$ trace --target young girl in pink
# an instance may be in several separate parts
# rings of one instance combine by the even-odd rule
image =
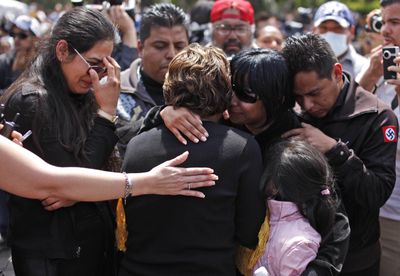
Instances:
[[[320,244],[324,242],[325,235],[330,231],[338,205],[338,200],[334,191],[334,184],[332,172],[324,156],[316,149],[304,142],[287,140],[278,143],[271,147],[266,154],[266,163],[267,167],[262,178],[262,182],[268,198],[267,202],[270,218],[270,229],[269,238],[264,253],[258,261],[254,269],[254,275],[283,275],[287,276],[300,275],[306,268],[309,262],[315,259]]]

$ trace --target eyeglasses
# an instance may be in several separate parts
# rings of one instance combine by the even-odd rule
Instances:
[[[29,34],[28,34],[24,32],[10,32],[9,35],[14,38],[18,38],[22,40],[23,40],[29,37]]]
[[[103,67],[96,65],[91,65],[77,50],[73,47],[72,47],[73,49],[80,58],[87,64],[89,68],[88,68],[87,72],[89,75],[89,70],[92,69],[98,74],[98,75],[103,74],[107,72],[107,67]]]
[[[219,24],[215,26],[215,29],[217,33],[223,36],[226,36],[230,34],[232,32],[230,31],[234,31],[237,36],[244,36],[249,34],[250,29],[248,26],[244,25],[231,26],[223,24]]]
[[[258,99],[259,101],[259,96],[255,93],[253,92],[251,88],[247,87],[242,89],[240,89],[234,84],[232,84],[232,89],[234,92],[236,96],[240,101],[248,103],[255,103]]]

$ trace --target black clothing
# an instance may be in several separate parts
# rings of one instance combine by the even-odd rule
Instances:
[[[303,276],[322,275],[336,275],[342,268],[348,247],[349,241],[350,229],[348,220],[342,205],[335,216],[335,221],[333,226],[331,232],[326,235],[324,243],[322,243],[317,253],[316,259],[309,263],[306,270],[302,274]],[[279,116],[280,119],[274,122],[264,131],[255,136],[260,146],[263,150],[263,158],[265,153],[271,145],[281,139],[280,136],[284,133],[292,129],[301,127],[299,119],[293,111],[289,110],[286,113]]]
[[[397,141],[397,132],[398,126],[397,119],[392,110],[371,93],[367,92],[344,77],[345,84],[331,112],[324,118],[313,118],[306,114],[300,114],[302,119],[318,128],[328,136],[338,140],[337,145],[325,154],[334,170],[335,175],[349,219],[351,229],[349,250],[342,271],[346,272],[361,271],[376,263],[380,256],[379,237],[380,233],[379,226],[379,210],[390,196],[395,182],[395,165]],[[385,131],[389,127],[389,132]]]
[[[325,275],[336,275],[342,268],[349,244],[350,230],[348,219],[342,206],[335,216],[335,222],[331,233],[327,234],[327,238],[324,244],[320,247],[315,260],[308,265],[306,271],[303,272],[302,276]],[[261,149],[264,158],[265,153],[271,145],[279,140],[282,134],[289,130],[301,127],[300,121],[296,114],[292,110],[288,110],[287,112],[279,116],[280,119],[275,121],[264,131],[256,135],[255,137]],[[150,129],[163,123],[160,112],[164,106],[157,106],[149,110],[138,133],[141,133]]]
[[[160,196],[152,195],[129,198],[126,207],[128,232],[127,251],[122,261],[119,275],[174,275],[223,275],[230,276],[235,275],[235,267],[234,256],[236,243],[249,248],[256,248],[258,230],[264,220],[266,204],[263,194],[259,188],[259,181],[262,165],[260,150],[254,138],[239,130],[211,122],[204,121],[203,125],[211,135],[206,142],[197,144],[189,142],[187,146],[182,145],[164,125],[154,128],[133,138],[128,146],[123,168],[127,172],[143,172],[168,159],[176,156],[186,150],[190,152],[189,159],[182,165],[186,167],[212,167],[219,178],[215,186],[198,189],[207,195],[204,199],[180,196]]]
[[[49,212],[44,209],[40,201],[15,196],[11,196],[10,203],[10,243],[13,255],[16,259],[14,266],[16,271],[29,271],[29,266],[32,259],[41,259],[57,260],[61,268],[67,261],[74,276],[82,275],[112,275],[110,270],[114,248],[114,225],[107,203],[91,203],[79,202],[72,206]],[[108,158],[118,140],[114,132],[115,128],[113,124],[102,118],[95,118],[85,143],[86,158],[78,158],[70,151],[64,148],[58,140],[55,131],[47,121],[41,125],[41,131],[38,138],[41,150],[31,137],[24,142],[24,146],[50,164],[63,167],[72,166],[80,166],[100,169]],[[33,128],[34,115],[42,110],[48,110],[46,106],[39,106],[40,93],[47,93],[43,87],[37,87],[33,89],[31,84],[30,90],[24,89],[13,94],[6,104],[6,117],[11,118],[16,112],[20,113],[17,130],[23,133]],[[79,96],[69,98],[76,105],[80,105]],[[82,262],[81,256],[87,258],[88,262]],[[65,275],[60,272],[52,275]],[[32,275],[39,272],[32,271]],[[31,274],[21,273],[25,276]],[[49,260],[41,260],[43,263]],[[98,238],[93,241],[94,236]],[[42,275],[46,275],[44,271]]]
[[[281,135],[286,132],[292,129],[301,127],[300,121],[298,119],[295,113],[291,110],[288,110],[284,113],[280,114],[279,119],[272,123],[267,129],[260,133],[254,136],[259,144],[262,151],[264,158],[265,153],[273,143],[279,140]]]
[[[156,104],[157,105],[163,105],[165,101],[164,99],[163,92],[163,84],[156,81],[151,78],[144,72],[142,68],[141,68],[140,72],[141,76],[141,79],[145,88],[147,92]]]
[[[136,135],[148,110],[158,104],[164,104],[162,85],[154,80],[144,73],[141,67],[141,59],[139,58],[132,63],[129,69],[121,73],[121,92],[117,108],[117,115],[120,117],[117,125],[117,134],[119,138],[118,147],[121,157],[123,157],[125,153],[126,147],[132,137]]]

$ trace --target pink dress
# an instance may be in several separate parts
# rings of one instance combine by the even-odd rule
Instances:
[[[271,276],[278,276],[282,275],[289,276],[300,275],[306,268],[309,262],[315,259],[321,240],[321,236],[309,223],[307,219],[302,216],[296,204],[289,202],[271,200],[267,200],[268,207],[270,214],[270,233],[265,252],[256,264],[254,271],[258,268],[264,266]]]

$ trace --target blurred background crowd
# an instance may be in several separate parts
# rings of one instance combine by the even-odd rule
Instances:
[[[5,53],[15,47],[15,38],[12,31],[13,23],[19,15],[27,15],[36,19],[33,33],[37,37],[44,36],[61,15],[75,6],[85,5],[95,9],[106,10],[110,6],[123,4],[127,12],[135,22],[136,31],[139,32],[140,19],[141,15],[148,7],[156,2],[168,2],[168,1],[140,0],[114,0],[105,2],[100,0],[54,0],[30,1],[2,0],[0,4],[0,53]],[[318,7],[326,1],[294,0],[289,1],[269,0],[252,0],[251,2],[255,11],[255,19],[256,37],[262,28],[267,25],[278,28],[281,42],[286,37],[307,32],[312,29],[313,16]],[[381,25],[379,11],[379,1],[343,1],[352,11],[355,22],[355,27],[353,43],[357,52],[367,56],[373,47],[381,43],[378,33]],[[214,1],[210,0],[178,0],[172,2],[186,11],[191,23],[191,42],[200,42],[204,44],[210,40],[210,19],[209,14]],[[29,28],[25,24],[22,28]]]

